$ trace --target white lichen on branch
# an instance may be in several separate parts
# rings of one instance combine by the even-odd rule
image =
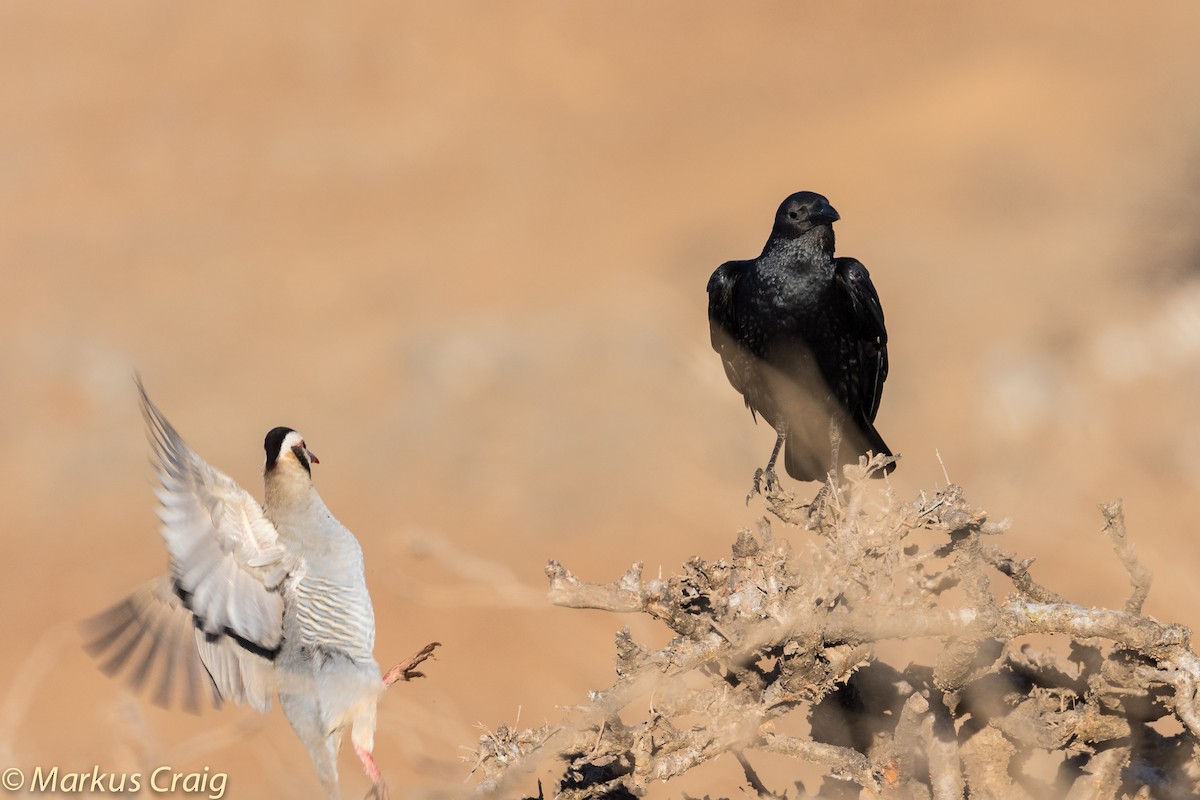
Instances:
[[[624,629],[617,634],[616,680],[556,726],[520,731],[505,727],[482,738],[475,758],[481,793],[516,790],[535,767],[560,760],[553,796],[568,799],[633,797],[704,762],[729,754],[755,795],[783,797],[761,783],[746,755],[758,751],[783,754],[816,765],[826,776],[822,797],[1114,797],[1149,790],[1154,797],[1191,797],[1200,789],[1196,750],[1200,728],[1200,665],[1185,627],[1156,621],[1140,613],[1151,581],[1127,541],[1120,503],[1102,507],[1108,535],[1135,588],[1122,611],[1078,606],[1032,579],[1030,564],[998,549],[992,538],[1008,529],[968,503],[957,485],[903,504],[865,479],[887,462],[878,459],[846,469],[845,482],[828,484],[821,504],[812,508],[772,481],[766,489],[766,505],[779,521],[816,533],[795,532],[802,553],[777,536],[768,518],[739,533],[728,560],[691,559],[675,576],[646,580],[639,562],[613,583],[584,583],[555,560],[547,565],[550,601],[559,606],[645,613],[670,628],[675,637],[662,649],[645,648]],[[891,640],[935,640],[940,645],[927,664],[897,669],[875,658],[876,645]],[[1024,761],[1037,750],[1058,755],[1062,761],[1051,777],[1024,774]],[[1055,634],[1070,644],[1066,659],[1017,641],[1032,634]],[[778,733],[775,720],[790,714],[806,716],[808,736]],[[623,722],[635,700],[652,696],[651,711],[635,724]],[[1175,735],[1160,734],[1150,723],[1173,714],[1183,726]],[[1011,591],[1000,598],[995,583],[1002,579]]]

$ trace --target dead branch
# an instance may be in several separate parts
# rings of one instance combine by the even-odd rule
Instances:
[[[632,612],[645,610],[647,599],[641,580],[642,562],[635,563],[625,575],[615,583],[604,584],[586,583],[580,581],[555,560],[550,560],[545,571],[550,581],[549,598],[553,604],[566,607],[598,609],[616,612]]]
[[[1031,559],[1021,560],[984,541],[1009,528],[966,502],[962,489],[954,485],[906,504],[875,492],[865,479],[882,464],[877,460],[846,468],[846,482],[827,482],[819,503],[802,502],[770,479],[763,493],[769,510],[783,523],[812,530],[800,554],[774,533],[769,519],[739,532],[728,559],[693,558],[672,576],[646,580],[639,562],[613,583],[584,583],[556,560],[546,566],[552,604],[647,615],[670,628],[672,641],[658,649],[641,646],[626,629],[617,634],[616,680],[557,726],[519,732],[505,728],[482,739],[476,760],[485,793],[554,760],[562,764],[553,797],[573,799],[638,796],[653,782],[667,780],[728,753],[738,762],[750,792],[761,797],[785,796],[759,779],[744,753],[769,750],[817,765],[825,772],[828,796],[902,797],[1121,797],[1149,788],[1167,798],[1199,791],[1200,660],[1192,653],[1188,628],[1141,615],[1150,580],[1127,541],[1119,503],[1104,507],[1105,529],[1135,588],[1124,610],[1085,608],[1044,587],[1030,576]],[[899,672],[875,659],[876,646],[890,640],[937,643],[929,662]],[[1022,773],[1029,754],[1039,751],[1063,757],[1057,776],[1033,778]],[[1068,659],[1019,644],[1031,634],[1053,634],[1070,643]],[[804,737],[777,732],[775,720],[793,714],[807,715],[811,733]],[[1184,731],[1168,738],[1147,726],[1168,714],[1180,719]],[[629,721],[633,701],[649,697],[653,708],[643,719]],[[1000,575],[1014,591],[999,599],[991,584]]]

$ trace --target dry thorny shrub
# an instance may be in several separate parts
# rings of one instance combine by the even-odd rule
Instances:
[[[1126,541],[1120,503],[1102,507],[1106,533],[1130,575],[1134,590],[1122,611],[1077,606],[1032,579],[1028,565],[993,544],[1005,527],[966,501],[957,485],[907,504],[867,486],[866,477],[887,462],[880,458],[846,470],[845,483],[827,485],[824,502],[810,507],[772,481],[764,499],[781,522],[811,529],[802,554],[777,537],[766,517],[755,532],[740,530],[730,558],[710,562],[695,557],[670,579],[647,580],[637,563],[614,584],[584,584],[554,560],[547,567],[552,602],[563,606],[649,614],[676,634],[666,648],[652,651],[633,641],[627,629],[617,633],[616,681],[558,725],[520,731],[505,726],[482,737],[475,757],[481,795],[528,792],[532,767],[559,758],[563,768],[551,795],[560,798],[628,798],[725,753],[744,772],[748,792],[763,797],[807,797],[804,785],[767,788],[746,755],[767,750],[815,764],[824,777],[819,796],[885,798],[1042,798],[1193,797],[1200,793],[1200,713],[1195,692],[1200,670],[1186,627],[1162,624],[1140,613],[1151,580]],[[918,639],[939,643],[932,664],[912,664],[901,670],[875,657],[879,642]],[[1033,633],[1067,636],[1066,658],[1019,641]],[[649,714],[635,724],[624,723],[636,698],[652,697]],[[808,735],[781,733],[785,715],[805,715]],[[1054,756],[1045,776],[1029,768],[1039,754]],[[1156,720],[1176,716],[1175,733],[1161,732]]]

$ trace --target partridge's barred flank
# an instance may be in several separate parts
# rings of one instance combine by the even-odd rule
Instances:
[[[873,424],[888,371],[887,336],[881,303],[865,266],[854,258],[835,258],[832,223],[841,218],[824,196],[802,191],[786,198],[776,213],[774,226],[761,254],[753,260],[725,262],[714,272],[707,285],[712,346],[720,354],[728,380],[743,396],[752,415],[761,414],[779,435],[765,472],[771,473],[782,446],[787,474],[798,480],[823,480],[828,473],[866,453],[892,454]]]
[[[352,533],[333,517],[312,484],[311,465],[319,462],[298,431],[279,426],[266,435],[265,499],[262,505],[231,479],[195,454],[150,400],[139,380],[143,414],[156,458],[160,527],[170,558],[170,573],[147,583],[115,607],[86,622],[92,654],[105,657],[101,667],[111,674],[131,663],[126,680],[138,689],[152,679],[154,701],[167,706],[181,689],[184,705],[197,710],[204,697],[218,707],[224,699],[267,711],[275,694],[293,728],[307,747],[327,797],[340,797],[336,761],[342,734],[350,726],[352,742],[378,798],[388,793],[372,754],[377,702],[386,685],[373,654],[375,635],[373,607],[365,583],[362,550]]]

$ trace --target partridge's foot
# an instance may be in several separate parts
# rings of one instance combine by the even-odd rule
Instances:
[[[408,659],[398,663],[388,670],[383,677],[385,688],[400,680],[408,681],[418,677],[423,677],[423,673],[416,671],[415,667],[432,656],[436,647],[441,646],[440,642],[434,642],[427,645],[417,653]]]

